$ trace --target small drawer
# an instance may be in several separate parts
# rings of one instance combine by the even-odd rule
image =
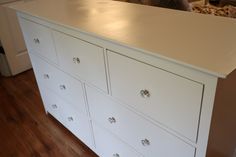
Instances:
[[[39,86],[41,97],[43,101],[44,105],[46,111],[48,112],[54,117],[61,123],[64,125],[65,125],[66,121],[65,122],[64,110],[63,112],[64,108],[63,105],[64,105],[61,100],[58,96],[41,85],[39,83]]]
[[[92,138],[91,123],[87,116],[86,116],[75,111],[73,107],[71,107],[68,105],[66,105],[63,112],[65,119],[65,127],[69,130],[77,137],[82,141],[89,147],[92,149],[94,149],[94,143]]]
[[[110,74],[111,86],[111,92],[113,96],[127,104],[146,116],[167,127],[171,129],[184,137],[189,139],[194,142],[197,140],[197,136],[198,128],[201,106],[203,87],[203,85],[199,83],[193,81],[174,74],[135,60],[118,54],[110,51],[108,51],[109,70]]]
[[[78,112],[82,113],[87,114],[86,106],[85,103],[83,90],[81,82],[69,76],[63,72],[49,64],[45,61],[33,54],[30,54],[30,56],[32,63],[35,75],[36,75],[37,82],[38,82],[56,93],[69,102],[76,108]]]
[[[102,90],[107,92],[107,85],[105,68],[104,55],[103,48],[94,45],[76,38],[54,31],[53,34],[55,41],[56,49],[58,53],[59,61],[61,68],[73,75],[90,83],[94,85]]]
[[[20,23],[25,41],[27,46],[28,51],[31,53],[37,53],[43,57],[55,63],[58,63],[57,55],[55,49],[52,37],[52,33],[50,29],[46,27],[36,23],[26,20],[22,18],[18,18],[20,19]]]
[[[92,149],[94,148],[92,136],[91,125],[91,123],[87,117],[80,113],[75,110],[72,105],[60,98],[60,97],[49,90],[40,85],[40,91],[43,102],[46,110],[69,130],[77,137]]]
[[[136,152],[129,146],[118,139],[113,135],[109,132],[99,126],[95,123],[93,123],[93,129],[95,138],[96,152],[100,157],[143,157],[142,155]]]
[[[116,103],[110,99],[106,96],[94,90],[90,87],[87,87],[88,102],[90,109],[90,113],[93,120],[104,127],[109,130],[121,139],[133,147],[139,152],[145,156],[150,157],[164,156],[167,157],[194,157],[195,148],[184,142],[178,138],[170,134],[164,130],[158,127],[141,117],[129,110],[119,104]]]

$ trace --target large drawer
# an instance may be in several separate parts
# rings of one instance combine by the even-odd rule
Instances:
[[[183,136],[195,142],[197,138],[198,127],[199,121],[203,89],[203,85],[160,69],[140,62],[135,60],[118,54],[110,51],[108,51],[108,56],[112,95],[127,104],[134,108],[148,117],[173,130]]]
[[[133,147],[142,154],[147,157],[194,157],[195,148],[184,142],[178,138],[170,134],[164,130],[158,127],[141,117],[131,111],[109,99],[108,97],[94,90],[90,87],[86,87],[91,116],[93,120],[106,128],[112,132],[117,136],[127,143]]]
[[[55,50],[53,41],[52,37],[52,33],[50,29],[46,27],[24,19],[23,18],[19,18],[21,27],[24,37],[25,41],[27,46],[28,52],[33,53],[37,53],[43,57],[55,63],[58,63],[57,55]]]
[[[94,146],[92,137],[91,124],[90,120],[85,116],[86,115],[81,114],[74,109],[72,105],[65,101],[49,90],[45,88],[42,85],[38,88],[40,88],[41,97],[42,97],[45,108],[45,109],[69,130],[77,137],[93,150]]]
[[[50,89],[72,104],[77,111],[81,113],[87,114],[83,90],[81,82],[69,76],[48,63],[37,56],[33,54],[30,54],[30,56],[34,70],[34,72],[36,76],[37,82]]]
[[[61,68],[80,79],[86,80],[86,81],[107,92],[107,85],[105,67],[104,55],[103,48],[97,46],[81,40],[71,36],[66,35],[62,33],[54,31],[53,33],[55,40],[56,49],[58,53],[59,61]]]
[[[95,138],[96,152],[100,157],[141,157],[143,156],[136,152],[135,152],[132,148],[118,139],[110,133],[95,123],[93,123],[93,129]]]

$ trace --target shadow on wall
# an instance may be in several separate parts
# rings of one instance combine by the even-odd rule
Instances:
[[[234,154],[236,147],[236,70],[235,70],[226,78],[228,79],[220,79],[218,83],[215,102],[210,133],[208,146],[207,157],[236,157],[232,154]]]

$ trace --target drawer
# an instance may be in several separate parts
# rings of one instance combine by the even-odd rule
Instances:
[[[44,105],[46,111],[48,112],[54,117],[61,123],[64,125],[66,123],[65,118],[63,111],[64,109],[63,104],[60,98],[58,98],[58,96],[52,92],[45,88],[41,85],[39,83],[39,86],[41,97],[43,101]]]
[[[108,51],[109,70],[110,74],[111,86],[111,90],[112,96],[116,97],[122,101],[148,117],[169,128],[181,135],[195,142],[197,138],[198,127],[201,107],[202,94],[203,90],[203,85],[199,83],[193,81],[176,75],[152,66],[148,65],[127,57]]]
[[[121,139],[127,143],[138,151],[142,154],[147,157],[194,157],[195,148],[189,145],[178,138],[170,134],[164,130],[158,127],[141,117],[131,111],[109,99],[109,98],[102,94],[96,91],[89,87],[87,87],[87,93],[90,112],[92,119],[101,125],[109,130]]]
[[[65,120],[65,127],[69,130],[77,137],[82,141],[89,147],[92,149],[94,149],[94,144],[92,136],[91,125],[91,123],[87,116],[86,116],[75,111],[73,107],[66,107],[69,105],[65,106],[63,114],[64,114]]]
[[[72,105],[68,103],[49,90],[45,88],[42,86],[40,86],[40,91],[43,102],[46,110],[61,123],[71,132],[88,146],[93,149],[93,142],[91,128],[91,124],[88,118],[82,114],[81,114],[74,109]]]
[[[54,31],[53,33],[55,40],[56,49],[58,53],[59,60],[61,68],[73,75],[90,83],[103,90],[103,91],[107,91],[106,75],[105,68],[104,55],[103,48],[94,45],[76,38]]]
[[[31,61],[33,66],[34,72],[36,76],[37,82],[52,90],[53,91],[72,104],[77,111],[81,113],[87,114],[83,90],[81,82],[69,76],[63,72],[54,67],[35,55],[31,54],[30,55]]]
[[[104,129],[100,127],[95,123],[93,123],[93,129],[95,138],[96,150],[97,154],[101,157],[141,157],[143,156],[136,152],[131,148],[131,147],[121,141]]]
[[[52,37],[52,33],[50,29],[46,27],[36,23],[26,20],[22,18],[18,18],[21,20],[19,20],[24,37],[27,47],[28,51],[32,53],[37,53],[43,57],[55,63],[59,62],[58,61],[57,56],[54,45]]]

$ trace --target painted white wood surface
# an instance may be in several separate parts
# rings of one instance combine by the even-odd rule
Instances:
[[[188,81],[196,83],[204,86],[204,90],[202,100],[201,112],[199,124],[198,137],[198,141],[190,141],[185,137],[181,136],[169,128],[164,126],[166,124],[160,125],[148,117],[147,115],[138,113],[134,109],[129,107],[129,111],[135,116],[148,123],[146,124],[152,123],[153,128],[160,128],[158,129],[163,130],[165,135],[169,135],[173,138],[181,142],[180,147],[181,147],[182,142],[193,149],[197,148],[196,149],[195,157],[204,157],[206,152],[207,142],[213,105],[214,101],[214,97],[217,80],[217,78],[204,72],[203,73],[197,70],[196,71],[191,68],[189,68],[180,65],[148,54],[142,51],[137,51],[112,42],[103,40],[93,36],[89,36],[89,35],[83,32],[79,32],[70,28],[54,24],[32,16],[24,14],[19,13],[19,16],[30,20],[43,25],[55,31],[63,32],[66,34],[73,36],[74,39],[78,38],[88,42],[97,45],[103,49],[107,49],[118,52],[124,55],[139,61],[159,68],[165,71],[169,71],[173,75]],[[110,101],[116,104],[118,100],[112,97],[110,91],[110,83],[112,83],[108,75],[107,77],[109,96],[106,101]],[[58,66],[51,61],[44,57],[43,59],[47,60],[51,64],[61,70],[65,72],[64,75],[67,75],[67,73],[73,74],[67,71],[69,69],[63,69],[63,66],[58,61]],[[107,52],[105,51],[104,59],[107,75],[111,69],[108,64],[109,60],[109,57],[107,57]],[[95,86],[88,81],[81,78],[82,83],[92,87],[96,87],[96,89],[100,89],[96,86]],[[101,89],[98,91],[102,91],[103,94],[107,94]],[[151,129],[151,133],[157,131],[154,129],[154,131]],[[128,107],[129,104],[123,106]],[[118,62],[117,65],[121,65]],[[81,79],[78,76],[77,79]],[[128,126],[132,126],[130,123]],[[165,139],[165,136],[161,137]],[[180,154],[184,152],[178,152]],[[85,89],[83,92],[86,93]],[[134,69],[138,71],[135,67]],[[152,74],[150,74],[151,79]],[[134,147],[131,143],[130,145]],[[155,154],[155,152],[152,154],[151,155]],[[169,144],[172,145],[173,143]],[[37,53],[39,55],[41,54]],[[84,84],[83,87],[84,90]],[[126,87],[129,88],[129,86]]]
[[[68,129],[69,130],[77,137],[83,142],[90,148],[93,149],[94,147],[93,134],[91,128],[91,123],[87,116],[82,115],[84,114],[79,114],[76,109],[72,107],[69,105],[68,107],[68,104],[64,104],[64,106],[63,117],[64,115],[66,119],[66,123],[64,124]]]
[[[7,63],[9,66],[11,75],[15,75],[31,68],[31,64],[26,48],[22,33],[20,29],[20,28],[16,14],[16,11],[12,9],[6,7],[10,5],[9,2],[11,1],[1,1],[0,4],[0,39],[6,55]],[[4,4],[5,7],[2,6],[1,7],[1,2],[7,3],[8,4]],[[15,2],[13,3],[17,3],[19,2]]]
[[[203,85],[181,77],[151,66],[114,53],[112,52],[108,52],[108,56],[109,68],[111,84],[111,90],[112,96],[116,97],[120,99],[127,104],[131,105],[134,108],[157,121],[163,124],[176,131],[182,135],[196,142],[199,120],[203,88]],[[146,90],[150,93],[150,97],[142,97],[141,92],[142,90]]]
[[[66,71],[73,75],[88,81],[89,82],[90,82],[99,88],[107,92],[107,84],[106,79],[105,66],[103,48],[100,47],[81,40],[74,37],[69,36],[65,34],[54,31],[53,36],[55,41],[56,49],[58,53],[59,60],[61,68]],[[77,60],[73,59],[78,59],[78,62]]]
[[[221,17],[217,17],[210,15],[205,15],[168,9],[118,2],[110,0],[76,0],[72,1],[66,0],[36,0],[27,2],[11,7],[19,11],[44,19],[60,25],[67,26],[76,30],[86,32],[92,35],[130,47],[141,50],[145,50],[146,52],[172,61],[184,65],[207,72],[211,74],[223,77],[227,75],[235,69],[236,65],[236,49],[235,45],[236,37],[236,23],[234,19]]]
[[[194,157],[195,148],[189,145],[178,138],[168,133],[164,130],[156,126],[144,119],[125,108],[107,98],[107,97],[87,86],[87,92],[88,102],[92,119],[105,127],[129,144],[142,154],[147,157],[155,157],[159,156],[172,157]],[[150,141],[150,145],[143,146],[141,141],[146,139]],[[110,123],[109,118],[114,118],[115,122]]]
[[[31,53],[37,53],[54,63],[58,63],[57,56],[54,45],[52,37],[52,33],[49,28],[43,26],[24,19],[22,19],[19,21],[22,29],[25,40],[27,47],[28,51]]]
[[[38,85],[40,90],[40,94],[43,101],[43,102],[46,112],[48,112],[54,117],[62,124],[64,124],[66,123],[65,119],[66,119],[63,113],[64,108],[63,107],[62,101],[61,100],[56,94],[45,88],[45,86],[39,82],[38,81]]]
[[[84,98],[84,94],[81,82],[65,74],[56,68],[46,62],[39,57],[35,55],[30,53],[30,57],[34,68],[34,72],[36,76],[37,81],[44,85],[45,87],[50,89],[59,95],[67,101],[70,102],[77,111],[78,112],[87,115],[87,112]]]
[[[101,157],[143,157],[143,156],[136,152],[129,146],[126,144],[122,142],[113,135],[104,129],[97,125],[98,124],[93,123],[93,129],[96,143],[96,150],[97,154]]]
[[[52,115],[60,122],[69,130],[89,147],[92,148],[94,147],[90,123],[88,118],[77,112],[70,104],[66,102],[57,95],[49,90],[45,88],[45,86],[44,85],[39,83],[40,87],[40,92],[47,112],[48,112]]]

